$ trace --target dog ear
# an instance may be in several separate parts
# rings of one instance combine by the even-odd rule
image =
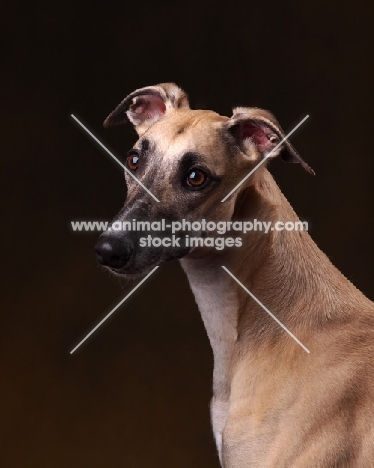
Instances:
[[[233,135],[242,151],[254,158],[265,157],[275,157],[279,155],[285,162],[300,163],[306,171],[314,175],[315,173],[310,167],[299,155],[287,139],[274,151],[278,144],[284,139],[285,135],[282,129],[275,118],[270,112],[256,108],[248,108],[238,107],[233,110],[233,116],[226,124],[229,131]]]
[[[189,108],[188,98],[184,91],[173,83],[163,83],[157,85],[138,89],[133,92],[124,99],[104,121],[104,127],[107,128],[126,123],[128,118],[133,125],[140,136],[154,123],[158,120],[167,112],[172,109]]]

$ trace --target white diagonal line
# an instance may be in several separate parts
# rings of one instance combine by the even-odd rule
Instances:
[[[132,178],[149,194],[158,202],[160,202],[157,198],[157,197],[153,195],[135,175],[112,153],[97,139],[87,127],[80,122],[78,118],[76,118],[72,113],[71,116],[89,135],[108,153]]]
[[[127,299],[145,282],[149,276],[151,276],[156,269],[160,267],[157,266],[141,280],[130,293],[115,306],[107,316],[106,316],[93,328],[89,334],[87,334],[85,338],[76,346],[74,348],[70,353],[71,354],[75,352],[81,345],[110,317]]]
[[[292,333],[288,328],[283,325],[281,321],[273,314],[257,299],[255,295],[248,290],[228,269],[224,266],[221,267],[241,286],[258,304],[276,321],[293,339],[309,354],[310,352]]]
[[[222,202],[226,201],[238,187],[244,183],[265,161],[281,146],[281,144],[289,138],[304,122],[309,116],[310,115],[306,115],[293,129],[293,130],[288,133],[274,148],[271,152],[264,157],[241,181],[220,201]]]

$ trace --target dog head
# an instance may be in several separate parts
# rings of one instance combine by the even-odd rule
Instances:
[[[139,138],[127,154],[125,175],[128,191],[125,205],[115,218],[112,225],[125,226],[126,230],[109,230],[102,234],[96,246],[98,261],[116,273],[131,276],[145,273],[162,262],[191,254],[191,248],[183,242],[184,236],[178,243],[170,244],[163,239],[170,238],[169,224],[183,219],[192,222],[196,220],[227,221],[232,219],[237,198],[241,191],[261,178],[266,164],[262,164],[225,202],[220,202],[247,174],[262,162],[278,155],[287,162],[299,162],[308,172],[313,172],[286,139],[280,146],[285,134],[271,113],[257,108],[235,108],[231,118],[206,110],[190,110],[186,93],[174,84],[166,83],[137,90],[127,96],[107,118],[103,124],[107,128],[130,121],[138,134]],[[160,232],[135,231],[132,220],[153,222],[165,219],[166,229]],[[159,246],[147,242],[142,247],[140,240],[156,234],[162,240]],[[204,236],[205,232],[201,231],[193,235]],[[189,234],[188,229],[184,229],[183,235]]]

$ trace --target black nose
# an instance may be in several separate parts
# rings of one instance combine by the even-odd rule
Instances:
[[[120,269],[126,265],[131,255],[132,251],[132,245],[129,240],[120,240],[115,238],[111,238],[105,235],[100,237],[95,246],[96,257],[98,261],[101,265],[116,269]]]

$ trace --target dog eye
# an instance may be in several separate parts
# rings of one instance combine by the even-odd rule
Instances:
[[[195,188],[200,187],[206,182],[208,178],[207,174],[203,171],[199,169],[193,169],[188,172],[188,173],[186,181],[187,185]]]
[[[127,160],[127,165],[129,168],[130,169],[134,171],[138,168],[139,162],[139,158],[138,154],[137,154],[131,153],[133,154],[128,155]]]

